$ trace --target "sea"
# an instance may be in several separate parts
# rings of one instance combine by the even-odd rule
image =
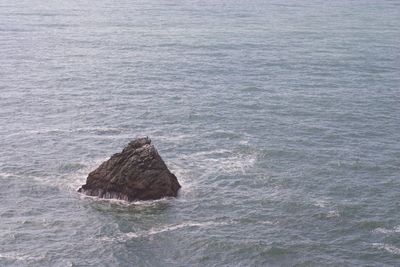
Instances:
[[[200,266],[316,266],[400,266],[400,0],[109,0],[0,0],[0,266],[169,266],[173,267]],[[86,180],[88,173],[135,138],[149,136],[168,166],[182,185],[177,198],[131,202],[100,199],[79,194],[77,190]]]

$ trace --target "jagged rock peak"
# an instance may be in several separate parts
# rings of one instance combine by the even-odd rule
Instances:
[[[87,178],[86,184],[81,187],[78,191],[91,196],[95,196],[103,198],[112,198],[121,199],[129,201],[157,199],[165,197],[176,197],[179,189],[181,187],[175,175],[171,173],[164,162],[156,149],[151,143],[151,139],[147,137],[136,139],[132,141],[124,148],[122,152],[115,154],[108,160],[104,162],[95,170],[91,172]]]

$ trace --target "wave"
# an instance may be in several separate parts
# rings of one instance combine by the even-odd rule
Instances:
[[[183,164],[179,164],[175,162],[168,161],[166,163],[171,172],[175,174],[178,180],[181,185],[181,187],[178,192],[178,196],[179,200],[182,200],[182,197],[187,196],[193,193],[197,183],[199,182],[194,176],[191,169],[192,168],[184,167]]]
[[[325,208],[329,203],[329,202],[323,199],[313,199],[312,201],[314,206],[322,208]]]
[[[398,226],[397,226],[391,229],[383,228],[384,227],[379,227],[374,230],[374,232],[379,233],[387,234],[388,233],[400,233],[400,225]]]
[[[211,177],[216,177],[222,175],[231,175],[240,174],[244,175],[248,173],[248,170],[252,169],[257,160],[257,153],[250,154],[236,153],[231,150],[219,148],[213,150],[196,152],[191,154],[180,155],[174,160],[166,161],[166,163],[169,168],[177,177],[182,186],[179,192],[179,201],[185,201],[185,197],[189,197],[196,193],[194,189],[200,186],[204,183],[204,179]]]
[[[372,243],[372,246],[377,248],[381,250],[384,250],[392,254],[396,255],[400,255],[400,248],[397,247],[393,245],[381,243]]]
[[[35,129],[23,131],[18,132],[7,135],[10,136],[15,136],[27,134],[33,135],[40,134],[46,134],[67,133],[91,133],[99,135],[111,135],[120,134],[124,131],[123,130],[119,128],[107,127],[90,127],[86,128],[79,128],[69,129],[55,128],[39,129]]]
[[[231,150],[225,149],[215,149],[217,150],[203,151],[199,152],[188,155],[178,158],[182,163],[182,165],[189,164],[188,167],[192,167],[205,174],[205,175],[209,175],[210,173],[229,174],[239,173],[246,174],[247,170],[254,166],[256,162],[257,158],[257,153],[248,154],[238,153]]]
[[[152,207],[161,204],[167,204],[176,199],[177,198],[171,197],[167,197],[155,200],[145,200],[131,201],[131,202],[126,200],[113,198],[100,198],[97,196],[90,196],[85,194],[79,193],[78,193],[80,198],[83,199],[88,199],[99,202],[115,204],[120,206],[127,207],[131,206]],[[75,191],[79,190],[78,189],[77,187]]]
[[[326,218],[336,218],[340,217],[340,215],[339,211],[335,210],[333,210],[329,211],[326,215]]]
[[[18,261],[36,261],[41,260],[45,258],[44,256],[40,256],[24,255],[13,252],[11,253],[0,253],[0,259],[2,258],[7,260]]]
[[[121,233],[115,237],[101,237],[100,239],[103,241],[116,241],[123,242],[131,239],[140,238],[144,238],[149,237],[163,233],[168,232],[176,231],[181,229],[194,227],[201,228],[220,226],[229,224],[226,222],[215,222],[211,221],[205,222],[197,222],[189,221],[179,224],[173,224],[167,225],[160,227],[153,227],[146,231],[133,232]]]
[[[195,190],[204,180],[203,178],[212,177],[219,175],[247,174],[248,170],[254,166],[257,160],[257,153],[254,151],[242,152],[229,149],[217,148],[217,149],[201,151],[189,154],[182,154],[178,156],[173,160],[166,162],[170,169],[177,177],[182,186],[179,192],[179,196],[178,201],[184,201],[188,200]],[[39,175],[22,174],[18,175],[46,185],[55,186],[64,191],[74,192],[85,183],[88,174],[108,158],[99,158],[88,161],[64,162],[59,164],[57,179],[54,179],[54,173]],[[113,200],[107,200],[113,202],[123,205],[137,205],[150,206],[155,203],[149,202],[130,202]],[[84,128],[80,129],[76,129],[76,131],[85,130],[92,130],[92,128]],[[14,175],[6,173],[0,176],[9,176]],[[85,199],[89,196],[83,195],[79,195]],[[169,202],[168,198],[160,201]],[[91,197],[101,201],[105,200]],[[185,137],[179,136],[178,140]]]
[[[0,177],[7,178],[15,176],[19,176],[13,173],[5,172],[4,172],[0,172]]]
[[[58,168],[60,172],[68,172],[77,171],[81,169],[87,168],[87,165],[83,164],[85,163],[76,162],[74,163],[64,163],[60,164]]]

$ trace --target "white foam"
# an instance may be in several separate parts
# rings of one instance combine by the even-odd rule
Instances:
[[[238,142],[240,143],[238,144],[243,145],[248,145],[249,141],[250,140],[242,140]]]
[[[193,139],[193,134],[176,134],[174,135],[170,134],[166,136],[163,136],[155,134],[158,137],[155,139],[169,142],[173,142],[178,143],[181,141],[185,140],[189,140]]]
[[[314,203],[314,206],[322,208],[326,207],[326,203],[322,201],[317,201],[319,202]]]
[[[30,135],[39,134],[56,133],[67,132],[71,132],[71,130],[65,129],[59,129],[55,128],[53,129],[42,129],[32,130],[22,131],[18,133],[14,134],[16,135],[23,134],[32,134]]]
[[[320,199],[315,199],[313,205],[317,207],[324,208],[327,206],[328,202],[328,201]]]
[[[0,173],[0,177],[3,176],[7,177],[12,176],[16,176],[23,177],[44,185],[55,186],[63,190],[75,191],[86,182],[86,178],[89,172],[93,170],[94,166],[98,166],[102,162],[107,159],[101,158],[88,163],[80,162],[75,162],[71,164],[77,164],[83,167],[79,169],[70,174],[61,174],[56,180],[53,175],[40,175],[20,174],[4,173]]]
[[[214,149],[216,150],[204,151],[203,151],[191,154],[195,157],[195,158],[201,156],[211,156],[220,154],[224,154],[231,153],[231,151],[226,149]]]
[[[16,174],[5,172],[0,172],[0,177],[8,178],[9,177],[16,176]]]
[[[86,128],[76,129],[79,131],[85,131],[94,132],[102,134],[120,134],[122,132],[121,129],[109,127],[100,127],[98,128]]]
[[[150,207],[165,203],[169,203],[175,200],[175,198],[171,197],[167,197],[155,200],[150,200],[132,201],[132,202],[121,199],[109,198],[102,198],[95,196],[91,196],[83,194],[79,194],[80,198],[83,199],[89,199],[100,202],[115,204],[122,206],[133,206]]]
[[[397,226],[391,229],[389,229],[381,227],[375,229],[374,232],[386,234],[389,233],[400,233],[400,226]]]
[[[74,191],[78,190],[79,187],[86,183],[86,179],[89,173],[107,159],[108,158],[98,158],[88,163],[84,163],[78,162],[78,164],[82,164],[86,167],[80,169],[73,173],[73,174],[69,175],[64,179],[62,180],[66,181],[65,186],[70,190],[74,190]]]
[[[170,169],[177,177],[182,186],[179,192],[179,201],[184,201],[185,197],[195,192],[194,188],[203,180],[197,176],[211,176],[217,174],[231,174],[240,173],[244,174],[256,163],[257,155],[253,154],[246,154],[234,153],[230,150],[220,148],[215,150],[203,151],[187,155],[183,155],[175,160],[166,162]],[[58,180],[51,176],[37,176],[23,175],[35,181],[53,186],[55,185],[61,189],[75,192],[81,186],[86,183],[87,174],[109,158],[98,158],[89,162],[74,162],[65,164],[76,164],[82,167],[71,173],[64,174]],[[128,205],[154,205],[154,202],[134,202]],[[127,201],[115,200],[107,200],[123,205],[127,205]],[[11,176],[12,174],[5,173],[3,176]],[[89,197],[85,195],[84,197]],[[104,199],[99,200],[104,201]]]
[[[182,187],[179,191],[179,201],[184,201],[185,197],[192,195],[196,192],[195,188],[203,181],[202,177],[206,177],[224,174],[227,175],[238,173],[246,174],[248,169],[252,168],[256,162],[258,156],[254,154],[247,155],[234,153],[230,150],[224,149],[214,149],[216,150],[202,151],[187,155],[182,155],[173,161],[166,161],[167,165],[171,171],[173,173],[177,176],[178,180]]]
[[[0,254],[0,258],[5,258],[3,259],[22,261],[33,260],[37,261],[45,258],[43,257],[45,256],[40,256],[24,255],[13,252],[11,253],[2,253]]]
[[[206,175],[208,175],[213,172],[221,174],[230,174],[240,172],[244,175],[248,169],[254,166],[257,158],[257,154],[249,154],[247,155],[238,153],[225,149],[215,149],[217,150],[205,151],[199,152],[188,155],[181,159],[182,162],[190,164],[196,164],[193,166],[189,166],[197,169]]]
[[[186,168],[175,162],[167,162],[167,165],[171,172],[175,174],[178,180],[182,187],[180,189],[178,193],[180,197],[193,193],[193,188],[195,188],[198,181],[196,178],[195,180],[190,168],[186,167]]]
[[[381,243],[372,243],[372,247],[373,246],[379,249],[384,250],[392,254],[399,255],[400,255],[400,248],[397,247],[393,245]]]
[[[186,222],[179,224],[173,224],[167,225],[160,227],[154,227],[146,231],[145,231],[122,233],[118,236],[113,238],[108,237],[104,237],[100,238],[101,240],[108,241],[124,241],[135,238],[150,237],[154,235],[156,235],[167,232],[176,231],[184,228],[195,227],[204,228],[212,226],[212,227],[224,225],[225,225],[229,224],[225,222],[215,222],[211,221],[207,222],[194,222],[188,221],[190,222]]]
[[[335,218],[340,217],[340,213],[336,210],[331,210],[333,211],[329,211],[326,216],[328,218]]]

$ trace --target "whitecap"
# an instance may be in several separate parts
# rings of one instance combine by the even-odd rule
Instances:
[[[6,173],[0,173],[0,177],[2,176],[6,177],[15,176],[22,177],[43,185],[49,186],[56,187],[64,191],[75,191],[86,182],[87,174],[94,169],[94,166],[97,166],[106,159],[102,158],[91,161],[92,162],[87,163],[83,162],[63,163],[58,166],[60,172],[60,176],[55,179],[53,174],[45,174],[41,175],[25,173],[18,174]],[[65,173],[61,172],[66,169]]]
[[[162,141],[175,143],[179,144],[182,141],[189,140],[193,139],[193,134],[170,134],[168,135],[157,135],[157,140],[161,140]]]
[[[178,230],[183,228],[192,227],[196,227],[203,228],[211,226],[216,226],[225,225],[228,223],[224,222],[214,222],[210,221],[208,222],[187,222],[179,224],[172,225],[168,225],[158,228],[151,228],[149,231],[145,232],[145,235],[155,235],[160,233]]]
[[[5,172],[0,172],[0,177],[7,178],[11,177],[16,176],[16,174]]]
[[[207,158],[210,156],[214,156],[215,155],[232,153],[232,151],[227,149],[214,149],[216,150],[205,151],[197,152],[192,154],[192,157],[196,158],[200,156],[209,156]]]
[[[257,222],[257,223],[265,225],[275,225],[279,223],[278,221],[274,221],[264,220],[265,221],[261,221]]]
[[[73,130],[76,132],[93,132],[99,134],[116,134],[121,133],[121,129],[117,128],[107,127],[88,127],[86,128],[77,128]]]
[[[40,134],[57,133],[63,133],[70,132],[70,130],[66,129],[50,128],[48,129],[42,129],[28,130],[20,133],[32,134],[32,135],[36,134]]]
[[[122,133],[121,129],[115,128],[96,128],[92,130],[97,134],[102,135],[107,135],[118,134]]]
[[[374,232],[386,234],[389,233],[400,233],[400,226],[397,226],[391,229],[388,229],[383,227],[379,227],[374,230]]]
[[[238,144],[243,145],[248,145],[249,144],[249,140],[242,140],[238,142],[240,143]]]
[[[145,231],[132,232],[122,233],[115,237],[100,237],[100,240],[107,241],[120,241],[120,242],[129,240],[129,239],[150,237],[154,235],[157,235],[162,233],[175,231],[186,228],[194,227],[203,228],[210,227],[214,227],[229,224],[226,222],[215,222],[211,221],[205,222],[194,222],[190,221],[179,224],[173,224],[150,228],[149,230]]]
[[[315,199],[313,205],[317,207],[324,208],[327,206],[328,202],[325,200],[319,199]]]
[[[381,243],[372,243],[372,246],[382,250],[384,250],[392,254],[399,255],[400,255],[400,248],[397,247],[393,245]]]
[[[208,175],[212,172],[216,172],[220,174],[228,174],[239,173],[246,174],[247,170],[253,167],[256,162],[257,158],[257,154],[246,154],[236,153],[233,151],[225,149],[217,149],[215,150],[207,151],[203,151],[195,153],[188,155],[181,159],[184,163],[185,162],[191,161],[196,163],[196,168],[200,168],[202,172],[206,175]]]
[[[97,196],[91,196],[81,193],[79,193],[79,197],[82,199],[89,199],[95,201],[119,205],[125,207],[134,206],[147,207],[151,207],[156,206],[162,204],[167,204],[173,201],[177,199],[173,197],[165,197],[160,199],[152,200],[148,200],[128,201],[123,199],[109,198],[101,198]],[[77,187],[76,192],[78,189]]]
[[[40,256],[24,255],[16,253],[1,253],[0,256],[0,258],[3,258],[9,260],[26,261],[31,260],[37,261],[45,258],[43,257],[45,256]]]
[[[340,213],[336,210],[331,210],[333,211],[329,211],[326,216],[328,218],[335,218],[340,217]]]
[[[89,173],[107,159],[105,158],[98,158],[88,163],[81,162],[75,163],[82,166],[83,167],[79,169],[74,172],[74,173],[68,175],[62,180],[67,182],[62,184],[67,187],[70,191],[71,190],[75,191],[79,189],[79,187],[86,183],[86,179]]]
[[[170,170],[177,178],[181,186],[181,187],[178,192],[179,196],[185,196],[189,194],[193,193],[193,188],[195,188],[198,181],[198,180],[194,178],[191,172],[190,168],[186,167],[186,168],[181,165],[176,163],[177,162],[167,162],[167,165]]]

